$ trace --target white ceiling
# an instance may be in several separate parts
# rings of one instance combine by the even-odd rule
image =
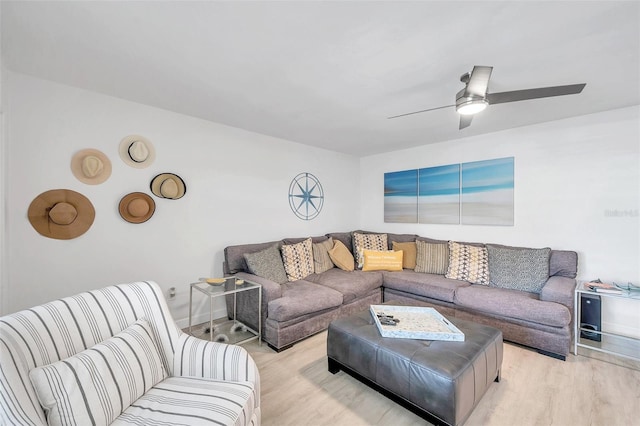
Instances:
[[[1,1],[3,67],[11,70],[292,141],[361,156],[640,104],[640,3],[636,1],[615,2],[539,1],[421,1],[243,2],[129,1],[21,2]],[[454,107],[391,120],[387,116],[455,103],[455,93],[463,87],[459,76],[476,65],[494,66],[489,91],[494,92],[587,82],[583,94],[496,105],[476,116],[471,127],[460,131]]]

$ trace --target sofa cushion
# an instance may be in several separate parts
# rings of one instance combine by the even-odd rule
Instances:
[[[479,285],[473,285],[466,287],[462,287],[456,290],[454,303],[460,306],[503,317],[521,320],[556,327],[565,327],[571,322],[571,315],[568,308],[562,304],[538,300],[537,294],[508,289],[495,288]]]
[[[488,244],[487,249],[489,260],[489,266],[490,286],[539,293],[549,277],[549,264],[550,248],[537,249],[508,247]]]
[[[352,236],[351,232],[337,232],[333,233],[329,233],[325,236],[333,238],[334,242],[337,241],[341,241],[345,246],[349,252],[352,252]]]
[[[353,252],[355,259],[357,269],[362,269],[364,262],[363,250],[376,250],[383,251],[388,249],[388,245],[387,234],[374,234],[372,233],[366,234],[355,232],[353,234],[353,244],[354,248]]]
[[[150,327],[146,320],[140,319],[118,334],[92,347],[63,360],[32,369],[29,374],[40,402],[48,413],[48,425],[85,424],[97,424],[108,425],[119,415],[154,385],[168,377]]]
[[[282,297],[268,302],[268,317],[276,321],[281,322],[297,318],[307,314],[314,313],[341,306],[343,302],[343,294],[328,287],[304,280],[301,280],[293,282],[289,282],[282,285]]]
[[[112,425],[116,426],[127,425],[165,425],[172,424],[189,425],[218,424],[222,425],[251,424],[256,398],[254,385],[250,382],[244,381],[225,381],[195,377],[170,377],[159,383],[152,388],[120,415]]]
[[[408,269],[415,269],[416,265],[416,254],[417,256],[416,241],[406,242],[402,242],[392,241],[392,249],[396,251],[403,251],[403,268]]]
[[[355,265],[354,258],[352,254],[344,244],[341,240],[335,240],[334,246],[328,253],[333,263],[339,268],[346,271],[354,271]]]
[[[372,290],[379,289],[383,284],[383,277],[382,273],[376,272],[352,271],[348,272],[337,268],[334,268],[321,274],[315,274],[306,278],[305,281],[310,281],[324,286],[340,292],[343,296],[343,303],[346,304],[370,294]]]
[[[415,242],[418,235],[414,234],[401,234],[387,233],[387,238],[389,246],[388,249],[393,249],[392,245],[394,241],[395,242],[400,243],[411,242]]]
[[[313,253],[312,244],[312,238],[308,238],[297,244],[284,245],[281,247],[282,257],[284,263],[284,267],[289,281],[294,281],[302,279],[314,272]]]
[[[362,271],[381,271],[385,270],[390,271],[401,271],[403,268],[403,251],[392,251],[363,250],[364,261]]]
[[[448,244],[436,243],[431,243],[423,241],[416,241],[416,265],[414,269],[417,272],[445,275],[447,272],[449,260],[449,251]]]
[[[465,281],[448,279],[441,275],[413,272],[415,271],[405,270],[401,272],[383,272],[384,280],[384,287],[446,302],[453,302],[456,289],[471,285]]]
[[[489,285],[488,253],[485,247],[480,247],[449,241],[449,263],[447,271],[446,278],[466,281],[476,284]]]
[[[244,257],[248,270],[253,274],[270,280],[280,284],[287,282],[288,280],[281,255],[277,244],[274,244],[263,250],[253,253],[244,253]]]
[[[330,236],[329,238],[321,242],[317,243],[313,243],[313,253],[314,269],[314,273],[321,273],[333,268],[335,266],[331,259],[329,255],[329,251],[333,248],[334,244],[333,240]]]

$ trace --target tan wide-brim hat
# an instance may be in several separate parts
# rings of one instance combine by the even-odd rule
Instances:
[[[155,213],[155,203],[152,197],[147,194],[139,192],[134,192],[126,195],[122,198],[119,204],[119,211],[122,218],[128,222],[138,224],[147,221]]]
[[[176,200],[184,196],[186,192],[186,186],[183,180],[178,175],[171,173],[161,173],[153,178],[150,184],[150,188],[153,194],[161,198]]]
[[[31,224],[38,233],[49,238],[66,240],[75,238],[85,233],[91,226],[95,218],[95,210],[90,200],[80,193],[71,190],[61,189],[57,189],[44,192],[37,196],[31,203],[28,209],[28,218]]]
[[[111,162],[107,156],[99,150],[93,149],[84,149],[74,154],[71,160],[71,168],[72,172],[77,179],[84,183],[92,185],[101,184],[111,176],[112,168]]]
[[[129,135],[121,140],[119,147],[119,152],[120,156],[125,163],[136,168],[145,168],[151,165],[155,159],[155,150],[153,144],[145,137],[138,135]]]

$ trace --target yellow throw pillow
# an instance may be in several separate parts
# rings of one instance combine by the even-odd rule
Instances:
[[[362,270],[365,271],[377,271],[381,270],[390,271],[402,271],[403,267],[403,251],[387,251],[363,250],[364,263]]]
[[[349,250],[340,240],[335,240],[334,247],[328,251],[329,256],[334,264],[339,268],[346,271],[353,271],[355,264],[353,256]]]
[[[416,242],[398,242],[392,241],[392,247],[394,251],[403,251],[403,268],[408,269],[415,269],[416,266],[417,250]]]

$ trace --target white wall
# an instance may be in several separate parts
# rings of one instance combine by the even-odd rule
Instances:
[[[574,250],[579,254],[579,278],[640,283],[640,129],[640,108],[636,106],[617,110],[420,147],[361,159],[361,225],[363,229],[403,233],[413,233],[440,239],[493,242],[522,246]],[[383,174],[387,172],[512,156],[515,157],[515,226],[504,227],[457,225],[399,224],[384,223]],[[609,327],[632,328],[626,332],[640,335],[640,318],[628,305],[610,304],[602,316],[612,323]],[[615,211],[621,212],[621,216],[615,216]]]
[[[137,280],[155,280],[166,290],[175,285],[178,297],[169,304],[176,320],[184,320],[187,316],[189,283],[202,276],[222,276],[223,247],[228,245],[321,234],[357,228],[358,203],[350,184],[358,179],[358,158],[273,138],[110,97],[8,72],[6,124],[7,132],[8,178],[6,184],[7,223],[8,279],[3,289],[3,314],[30,307],[53,299],[112,284]],[[41,192],[56,188],[71,189],[82,193],[91,200],[96,210],[95,222],[87,233],[78,238],[66,241],[42,237],[30,225],[26,214],[30,202]],[[173,172],[182,177],[188,186],[186,196],[178,201],[155,198],[156,212],[148,222],[136,225],[123,221],[118,212],[118,202],[130,191],[148,192],[151,179],[160,172]],[[323,184],[326,199],[321,214],[311,222],[298,219],[291,211],[287,200],[290,181],[300,172],[312,172]],[[69,164],[74,151],[89,147],[101,150],[110,158],[113,166],[112,176],[103,184],[94,186],[81,183],[72,175]],[[130,134],[140,134],[150,139],[156,148],[156,162],[147,169],[134,169],[123,163],[118,154],[119,140]]]

